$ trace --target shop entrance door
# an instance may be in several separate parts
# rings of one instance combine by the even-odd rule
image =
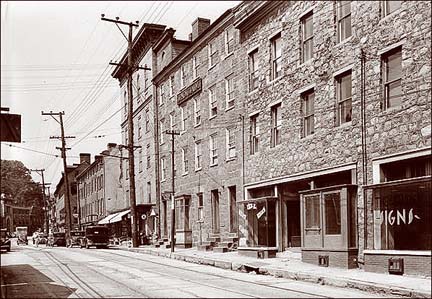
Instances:
[[[219,195],[218,190],[212,190],[211,193],[212,219],[212,223],[213,233],[218,234],[220,231],[220,221],[219,202]]]
[[[290,200],[286,201],[287,213],[286,222],[288,241],[288,247],[301,247],[301,237],[300,214],[300,198],[297,200]]]
[[[168,236],[167,218],[167,201],[165,200],[162,201],[163,215],[163,236],[166,237]]]

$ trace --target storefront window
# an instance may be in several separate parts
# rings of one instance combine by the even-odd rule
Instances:
[[[305,225],[306,233],[309,234],[319,234],[320,226],[320,196],[318,195],[314,195],[310,196],[306,196],[305,198],[306,214],[306,221]]]
[[[330,193],[324,194],[325,216],[326,225],[325,226],[325,234],[330,235],[336,235],[341,234],[341,223],[340,218],[341,220],[340,197],[340,193],[338,192],[336,193]]]
[[[189,198],[178,198],[180,199],[176,199],[176,208],[175,206],[176,211],[175,220],[176,220],[175,224],[175,228],[178,230],[189,230],[189,213],[190,207],[189,202]]]
[[[402,182],[378,187],[373,190],[373,210],[374,232],[374,249],[389,250],[431,250],[431,215],[432,211],[431,206],[431,182],[423,180],[416,182]]]
[[[261,246],[272,247],[276,246],[276,202],[273,200],[276,198],[270,198],[263,201],[257,202],[253,202],[245,204],[245,208],[247,212],[248,228],[250,245],[255,246]]]

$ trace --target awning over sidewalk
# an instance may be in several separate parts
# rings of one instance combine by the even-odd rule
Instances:
[[[119,213],[113,213],[115,214],[111,214],[102,219],[97,223],[99,224],[106,224],[110,223],[109,220],[116,216]]]
[[[119,212],[113,217],[109,220],[109,223],[113,223],[121,221],[123,216],[131,212],[129,211],[131,210],[124,210],[126,211]]]

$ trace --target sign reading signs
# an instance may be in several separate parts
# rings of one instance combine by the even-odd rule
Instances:
[[[177,95],[177,104],[180,105],[202,90],[202,80],[201,78],[197,78],[196,80],[192,82],[189,86],[180,91]]]
[[[406,213],[406,209],[402,209],[401,211],[397,210],[393,210],[375,211],[375,217],[380,220],[379,221],[380,224],[385,223],[387,223],[392,226],[395,224],[397,225],[406,224],[410,224],[416,219],[420,220],[421,219],[418,215],[414,214],[414,212],[412,208],[407,212],[409,213]]]
[[[254,203],[248,203],[246,207],[248,209],[246,210],[257,209],[256,204]]]

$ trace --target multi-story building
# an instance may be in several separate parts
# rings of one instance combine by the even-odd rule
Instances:
[[[133,65],[137,67],[133,70],[132,79],[133,114],[133,123],[134,129],[133,136],[133,145],[137,147],[134,152],[135,164],[135,190],[139,230],[141,235],[145,235],[149,237],[156,233],[156,214],[151,208],[156,205],[157,192],[158,193],[156,181],[157,166],[155,162],[156,149],[154,124],[155,120],[154,107],[154,88],[152,81],[156,66],[156,59],[152,48],[154,44],[164,32],[166,26],[155,24],[149,24],[145,23],[133,39],[132,52],[132,57]],[[122,176],[123,196],[128,201],[128,207],[130,207],[129,180],[129,172],[128,151],[126,147],[128,143],[128,98],[127,81],[128,77],[127,68],[127,51],[111,75],[119,81],[122,97],[122,104],[124,108],[122,115],[122,139],[123,145],[120,145],[121,156],[124,157],[121,165],[122,169],[121,178]],[[142,69],[143,68],[150,68],[150,70]]]
[[[157,58],[157,75],[152,79],[157,88],[157,112],[158,122],[156,139],[159,146],[159,179],[161,192],[160,203],[161,233],[162,238],[169,239],[171,224],[172,191],[174,190],[176,245],[187,247],[198,245],[207,248],[224,239],[233,241],[238,235],[236,200],[242,195],[242,154],[244,147],[242,114],[244,108],[239,88],[241,80],[241,57],[238,51],[239,38],[232,24],[234,15],[229,9],[211,24],[209,19],[199,18],[192,24],[192,31],[189,41],[182,41],[173,37],[174,31],[169,32],[158,41],[154,48]],[[172,170],[172,138],[174,138],[174,174]],[[172,136],[166,131],[176,131],[180,135]],[[172,177],[176,181],[172,190]]]
[[[121,160],[120,151],[117,145],[113,143],[109,143],[106,150],[102,151],[100,155],[96,155],[94,161],[86,168],[81,171],[77,177],[80,226],[83,227],[98,223],[102,223],[112,224],[122,222],[122,217],[117,215],[121,212],[129,208],[129,204],[122,191],[121,180]],[[121,231],[121,226],[113,228],[114,232]],[[115,220],[113,216],[118,216]]]
[[[73,229],[79,229],[79,221],[77,193],[77,183],[76,176],[84,169],[90,165],[90,154],[84,153],[80,153],[80,163],[78,164],[68,165],[66,171],[68,177],[68,181],[70,193],[69,199],[70,203],[71,212],[72,214],[70,219],[72,220],[71,227]],[[55,203],[52,207],[55,207],[55,212],[54,216],[55,220],[55,224],[53,226],[53,231],[60,231],[64,232],[66,224],[66,214],[67,216],[65,201],[66,186],[64,180],[64,174],[62,171],[62,176],[60,180],[57,185],[54,193]]]
[[[265,247],[270,251],[285,250],[291,247],[301,247],[302,259],[312,263],[343,267],[364,266],[366,270],[386,272],[405,263],[405,273],[430,274],[431,227],[431,158],[431,68],[431,4],[426,1],[316,1],[281,2],[243,2],[236,8],[234,25],[240,32],[239,56],[247,58],[248,70],[240,81],[248,127],[244,136],[249,136],[245,152],[245,190],[240,229],[250,248]]]

